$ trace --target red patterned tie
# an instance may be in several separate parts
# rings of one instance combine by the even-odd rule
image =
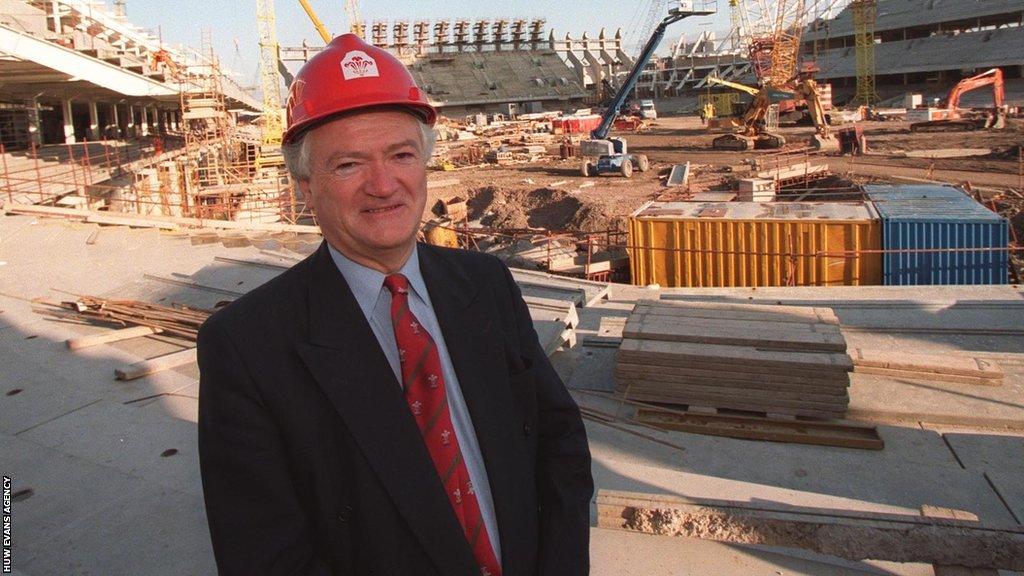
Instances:
[[[479,565],[482,576],[500,576],[501,570],[494,553],[452,423],[439,354],[433,340],[411,311],[408,304],[409,281],[401,274],[393,274],[385,277],[385,285],[392,294],[391,317],[399,351],[403,384],[406,398],[452,506]]]

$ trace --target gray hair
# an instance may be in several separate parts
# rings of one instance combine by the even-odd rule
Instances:
[[[287,168],[293,180],[308,180],[310,176],[309,163],[309,150],[306,138],[310,130],[306,130],[298,135],[296,139],[282,146],[281,151]],[[435,142],[435,134],[432,127],[421,120],[418,120],[421,132],[421,139],[423,151],[423,160],[424,164],[428,163],[433,153]]]

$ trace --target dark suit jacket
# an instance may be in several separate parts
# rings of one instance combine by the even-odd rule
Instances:
[[[200,330],[198,342],[200,370],[199,449],[206,506],[217,566],[222,574],[370,574],[474,576],[480,575],[401,390],[372,331],[324,244],[314,255],[213,315]],[[593,492],[588,445],[579,411],[539,345],[527,308],[507,268],[495,258],[483,254],[418,245],[420,266],[476,431],[492,491],[505,576],[586,574],[588,570],[589,504]]]

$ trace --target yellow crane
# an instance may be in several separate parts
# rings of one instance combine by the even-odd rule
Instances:
[[[745,92],[751,95],[755,95],[762,90],[757,88],[729,81],[713,76],[707,76],[707,83],[725,86],[731,88]]]
[[[365,38],[365,25],[359,13],[357,0],[346,0],[345,9],[350,25],[349,31],[361,38]],[[325,44],[330,42],[332,38],[330,33],[322,22],[313,8],[307,0],[299,0],[300,4],[310,19]]]
[[[331,35],[312,7],[307,0],[299,0],[301,5],[311,20],[317,31],[323,40],[325,44],[330,42],[331,38]]]

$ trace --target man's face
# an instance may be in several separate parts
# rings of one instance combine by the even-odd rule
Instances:
[[[426,200],[426,162],[420,122],[410,114],[394,110],[376,110],[345,116],[317,127],[306,135],[310,178],[297,183],[314,211],[324,235],[331,245],[350,258],[363,263],[386,261],[412,250]]]

